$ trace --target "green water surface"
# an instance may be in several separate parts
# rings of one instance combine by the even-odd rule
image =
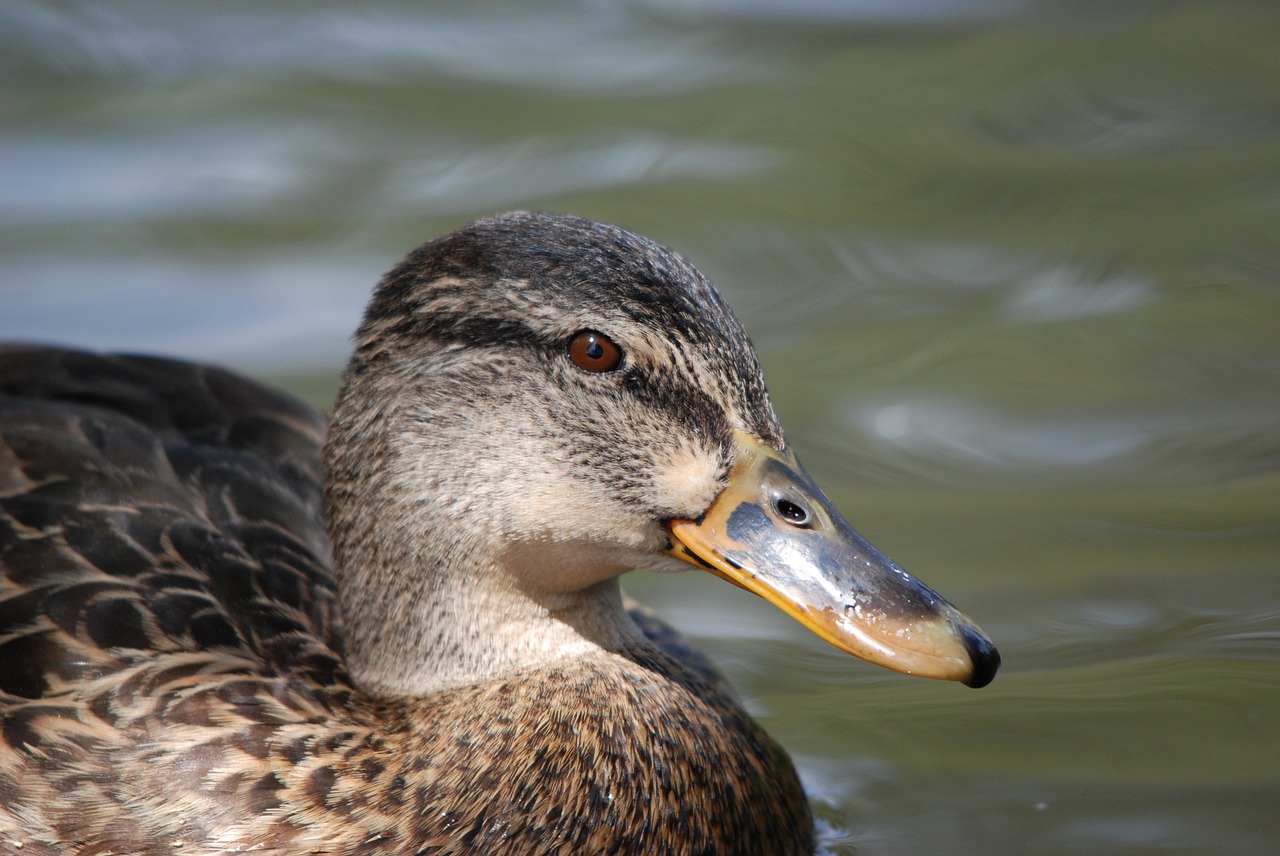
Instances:
[[[837,653],[765,604],[710,577],[633,575],[629,588],[695,637],[724,667],[753,711],[796,757],[835,854],[1274,854],[1280,843],[1280,6],[1266,2],[1094,3],[591,2],[452,4],[176,1],[167,3],[19,2],[0,8],[0,335],[213,359],[287,385],[326,407],[363,301],[378,275],[418,242],[480,215],[516,208],[554,209],[616,222],[676,247],[718,282],[754,337],[790,443],[860,531],[967,612],[999,643],[1006,665],[992,687],[978,691],[890,674]]]

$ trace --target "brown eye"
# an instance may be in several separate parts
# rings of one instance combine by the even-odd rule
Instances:
[[[610,372],[618,368],[622,361],[622,351],[613,341],[603,334],[593,331],[581,331],[573,336],[569,343],[568,352],[570,358],[576,366],[585,371],[596,373]]]

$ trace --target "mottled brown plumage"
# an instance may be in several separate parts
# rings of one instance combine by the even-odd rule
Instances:
[[[661,519],[700,511],[707,485],[672,491],[654,483],[674,447],[720,456],[730,427],[745,424],[776,440],[780,436],[744,335],[705,280],[678,257],[623,231],[565,218],[518,215],[483,223],[424,247],[388,275],[369,310],[338,408],[328,463],[339,580],[355,588],[343,627],[320,507],[321,419],[291,398],[225,372],[176,362],[42,349],[9,349],[0,358],[0,852],[43,853],[574,853],[787,853],[811,850],[810,816],[789,760],[706,671],[674,660],[620,613],[614,574],[639,558],[663,565]],[[537,636],[540,623],[570,628],[518,658],[493,657],[469,626],[439,627],[476,614],[450,592],[474,586],[525,624],[516,636]],[[509,604],[482,578],[507,561],[478,542],[512,548],[538,569],[569,553],[605,568],[581,605],[572,585],[522,583]],[[583,376],[563,361],[563,337],[580,328],[604,330],[623,343],[636,371],[629,379]],[[418,424],[432,490],[407,500],[396,468],[406,424]],[[566,540],[557,520],[573,520],[586,496],[590,545]],[[517,521],[510,503],[550,504]],[[349,674],[343,644],[357,652]],[[519,642],[499,631],[493,646]]]

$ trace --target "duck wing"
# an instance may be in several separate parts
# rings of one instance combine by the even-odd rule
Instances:
[[[21,346],[0,348],[0,694],[0,704],[73,694],[84,684],[153,658],[181,652],[218,652],[249,674],[287,676],[322,687],[346,684],[328,544],[322,518],[319,460],[324,418],[291,397],[220,369],[162,359]]]

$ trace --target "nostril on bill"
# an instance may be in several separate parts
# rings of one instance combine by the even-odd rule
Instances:
[[[777,498],[774,502],[774,510],[783,521],[798,528],[809,528],[811,524],[811,516],[809,510],[790,500],[783,498]]]

